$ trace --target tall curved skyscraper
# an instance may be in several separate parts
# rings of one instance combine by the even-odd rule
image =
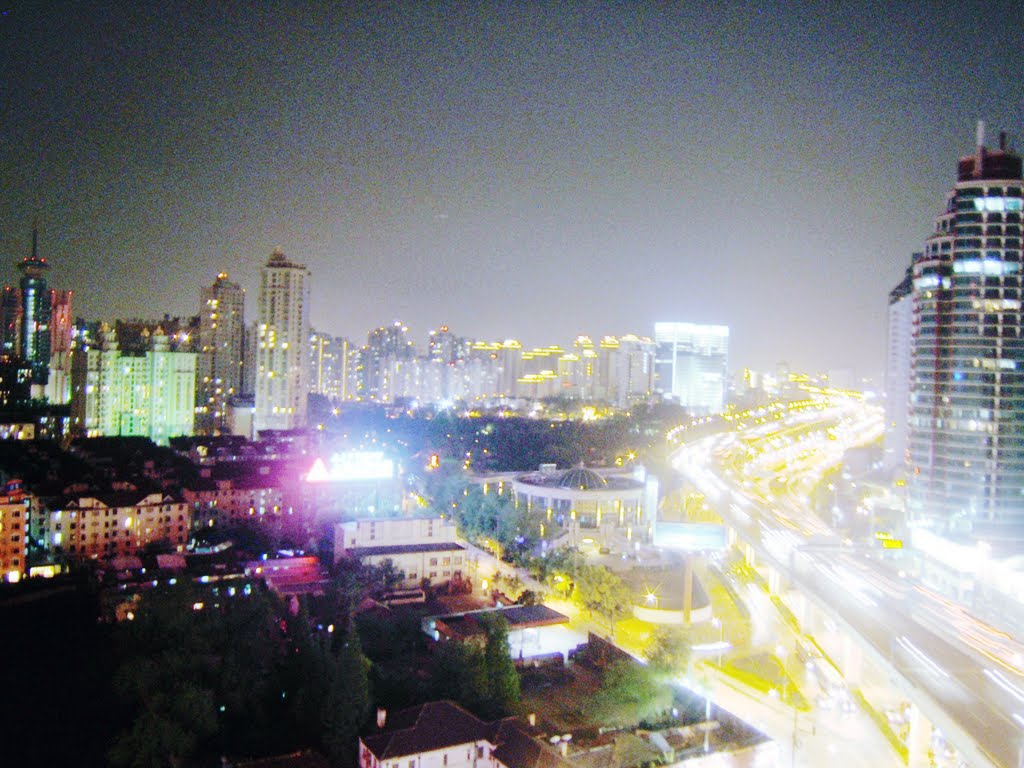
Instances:
[[[1022,335],[1022,217],[1024,209],[1021,156],[1007,149],[1003,135],[996,150],[984,147],[983,125],[979,124],[976,152],[958,161],[957,180],[922,254],[915,254],[912,270],[913,325],[908,437],[908,510],[911,524],[966,543],[985,541],[990,545],[1024,546],[1024,339]]]

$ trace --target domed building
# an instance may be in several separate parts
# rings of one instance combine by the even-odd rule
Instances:
[[[546,511],[548,520],[561,527],[600,529],[616,528],[626,530],[631,536],[646,539],[655,516],[656,492],[652,501],[648,503],[647,483],[632,474],[602,474],[581,465],[567,470],[556,470],[553,465],[542,465],[538,471],[517,475],[512,481],[513,498],[516,506],[525,505],[532,511],[539,509]]]

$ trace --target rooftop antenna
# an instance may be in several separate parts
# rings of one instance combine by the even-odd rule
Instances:
[[[37,261],[37,251],[38,229],[39,223],[38,218],[33,221],[32,234],[32,238],[31,261]]]

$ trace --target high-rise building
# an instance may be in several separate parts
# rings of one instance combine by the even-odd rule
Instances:
[[[85,436],[144,436],[164,446],[171,437],[194,434],[196,353],[171,350],[167,336],[158,328],[152,335],[145,331],[149,347],[143,352],[128,352],[120,350],[115,330],[105,326],[101,331],[99,346],[76,350],[73,357],[71,413],[74,431]]]
[[[922,253],[915,257],[912,268],[913,331],[908,433],[909,462],[908,511],[911,525],[966,542],[984,540],[1002,545],[1024,543],[1024,339],[1021,334],[1022,268],[1021,222],[1024,197],[1021,156],[1007,149],[1002,135],[997,150],[985,148],[983,126],[979,126],[975,152],[958,161],[957,179]]]
[[[727,379],[729,326],[671,322],[657,322],[655,326],[656,364],[657,386],[664,396],[674,400],[694,413],[713,413],[722,409],[725,401]]]
[[[599,383],[599,357],[592,340],[589,336],[579,335],[574,342],[574,355],[576,359],[571,361],[570,370],[570,390],[572,394],[585,400],[594,399],[600,390]]]
[[[885,442],[885,464],[890,468],[904,465],[906,460],[907,428],[907,410],[911,369],[911,348],[913,315],[912,284],[912,268],[908,268],[904,277],[889,294],[888,305],[887,350],[885,377],[885,407],[886,419]],[[920,258],[920,254],[915,254],[914,259]]]
[[[508,339],[496,345],[496,359],[498,371],[498,395],[502,398],[516,398],[519,394],[518,382],[524,373],[523,347],[518,340]]]
[[[470,355],[473,344],[471,339],[455,336],[445,324],[439,329],[430,331],[428,343],[428,357],[434,368],[435,377],[438,381],[438,401],[452,401],[466,397],[465,364]]]
[[[259,329],[260,324],[256,320],[245,324],[243,338],[243,348],[242,393],[253,398],[256,386],[256,374],[258,363],[258,354],[260,334]]]
[[[638,337],[630,333],[618,339],[617,360],[614,389],[616,403],[621,407],[634,401],[648,398],[654,390],[656,344],[648,337]]]
[[[311,330],[309,341],[309,392],[324,396],[333,401],[338,402],[348,399],[348,372],[350,345],[347,338],[330,336]]]
[[[49,269],[49,265],[44,257],[38,256],[38,228],[34,225],[32,233],[32,246],[30,255],[24,258],[17,266],[22,275],[20,282],[21,314],[21,330],[19,348],[21,357],[30,365],[32,372],[32,384],[41,388],[47,383],[50,363],[50,332],[51,298],[47,289],[46,273]]]
[[[439,359],[447,363],[459,362],[468,358],[474,342],[471,338],[457,336],[450,331],[449,327],[444,325],[437,331],[430,331],[429,352],[431,359]]]
[[[361,376],[361,397],[365,399],[383,401],[390,398],[395,389],[391,377],[394,362],[410,361],[415,355],[413,342],[408,336],[408,327],[396,320],[391,326],[382,326],[371,331],[368,335],[367,344],[361,350],[360,356]]]
[[[69,290],[50,290],[51,311],[49,380],[46,385],[46,397],[52,404],[64,404],[69,402],[71,390],[71,364],[73,329],[72,308],[73,292]]]
[[[267,429],[295,429],[305,426],[307,413],[310,273],[305,266],[290,261],[281,250],[276,249],[262,270],[257,315],[258,330],[255,390],[255,428],[257,432]]]
[[[0,354],[7,355],[19,355],[20,345],[21,313],[22,311],[20,293],[16,287],[10,286],[4,286],[0,295]]]
[[[220,273],[212,285],[201,289],[199,339],[198,343],[197,402],[200,430],[204,432],[219,432],[224,428],[227,417],[227,404],[232,396],[242,393],[244,348],[244,289],[237,283],[229,281],[227,273]]]

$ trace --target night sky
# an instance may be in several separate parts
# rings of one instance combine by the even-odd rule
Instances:
[[[869,375],[883,368],[886,297],[928,232],[954,177],[956,157],[972,152],[976,120],[985,119],[992,145],[999,129],[1024,148],[1024,25],[1018,3],[625,3],[620,5],[551,3],[384,4],[315,11],[313,3],[41,3],[0,0],[0,279],[16,280],[14,264],[29,252],[31,221],[41,218],[40,251],[52,262],[51,285],[76,290],[74,313],[92,319],[197,314],[200,288],[223,269],[245,286],[252,320],[260,267],[276,245],[313,272],[312,326],[362,342],[371,327],[402,319],[420,344],[441,323],[463,336],[568,344],[576,334],[652,334],[656,319],[730,324],[733,366],[771,367],[783,360],[800,369],[846,368]]]

